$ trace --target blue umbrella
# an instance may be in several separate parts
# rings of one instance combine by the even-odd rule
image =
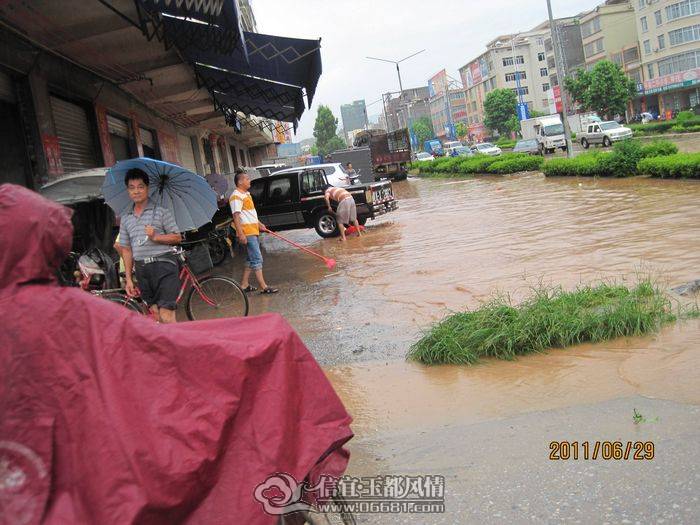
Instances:
[[[124,181],[126,173],[133,168],[141,169],[149,175],[149,199],[156,204],[168,209],[172,212],[179,230],[183,232],[198,228],[210,221],[217,210],[217,196],[205,179],[177,165],[149,158],[142,157],[118,162],[107,171],[102,188],[102,192],[106,202],[118,216],[129,210],[132,203]]]

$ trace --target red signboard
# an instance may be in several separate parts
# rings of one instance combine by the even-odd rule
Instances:
[[[644,93],[657,93],[674,89],[693,86],[700,83],[700,68],[696,68],[678,73],[674,73],[649,80],[644,80]]]
[[[116,160],[112,149],[105,107],[96,104],[95,110],[97,121],[100,143],[105,167],[106,166],[111,166],[115,164]]]
[[[49,176],[56,177],[62,175],[64,172],[61,159],[61,152],[59,140],[56,136],[46,135],[42,135],[42,141],[44,153],[47,163],[47,172]]]
[[[561,113],[563,111],[563,107],[560,86],[555,86],[552,88],[555,102],[556,111],[557,113]]]
[[[161,155],[163,160],[179,165],[181,162],[179,152],[179,147],[177,139],[175,136],[168,134],[159,130],[157,132]]]
[[[481,83],[482,81],[481,71],[479,66],[479,62],[475,60],[470,66],[473,82],[475,85]]]

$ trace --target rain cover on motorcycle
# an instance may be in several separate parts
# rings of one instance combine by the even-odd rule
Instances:
[[[315,360],[290,326],[279,315],[163,325],[78,289],[57,287],[54,274],[71,245],[70,211],[22,187],[0,185],[0,315],[4,322],[0,335],[0,523],[132,523],[273,524],[278,517],[266,514],[253,496],[256,487],[277,471],[301,480],[313,470],[312,481],[322,474],[338,476],[346,469],[348,454],[341,446],[351,437],[350,418]]]

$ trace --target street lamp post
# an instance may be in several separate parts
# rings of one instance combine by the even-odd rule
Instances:
[[[556,69],[557,69],[557,77],[562,103],[563,126],[567,151],[567,157],[573,158],[573,151],[570,128],[567,116],[566,98],[562,92],[565,72],[560,54],[557,31],[554,30],[554,22],[550,0],[546,0],[547,4],[550,30]]]
[[[397,61],[380,58],[366,56],[367,60],[368,59],[390,63],[394,64],[396,68],[398,79],[400,91],[399,92],[399,97],[401,97],[403,93],[402,81],[400,71],[400,63],[409,59],[425,51],[425,49],[419,51]],[[408,109],[409,132],[410,134],[410,123],[411,119],[410,110],[410,106]],[[393,131],[388,129],[387,129],[387,131]],[[387,122],[387,128],[389,127]]]

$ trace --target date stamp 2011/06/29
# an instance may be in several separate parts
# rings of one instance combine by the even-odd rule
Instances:
[[[630,460],[641,461],[654,459],[655,451],[654,443],[650,441],[645,442],[639,441],[580,441],[550,441],[549,446],[549,460]]]

